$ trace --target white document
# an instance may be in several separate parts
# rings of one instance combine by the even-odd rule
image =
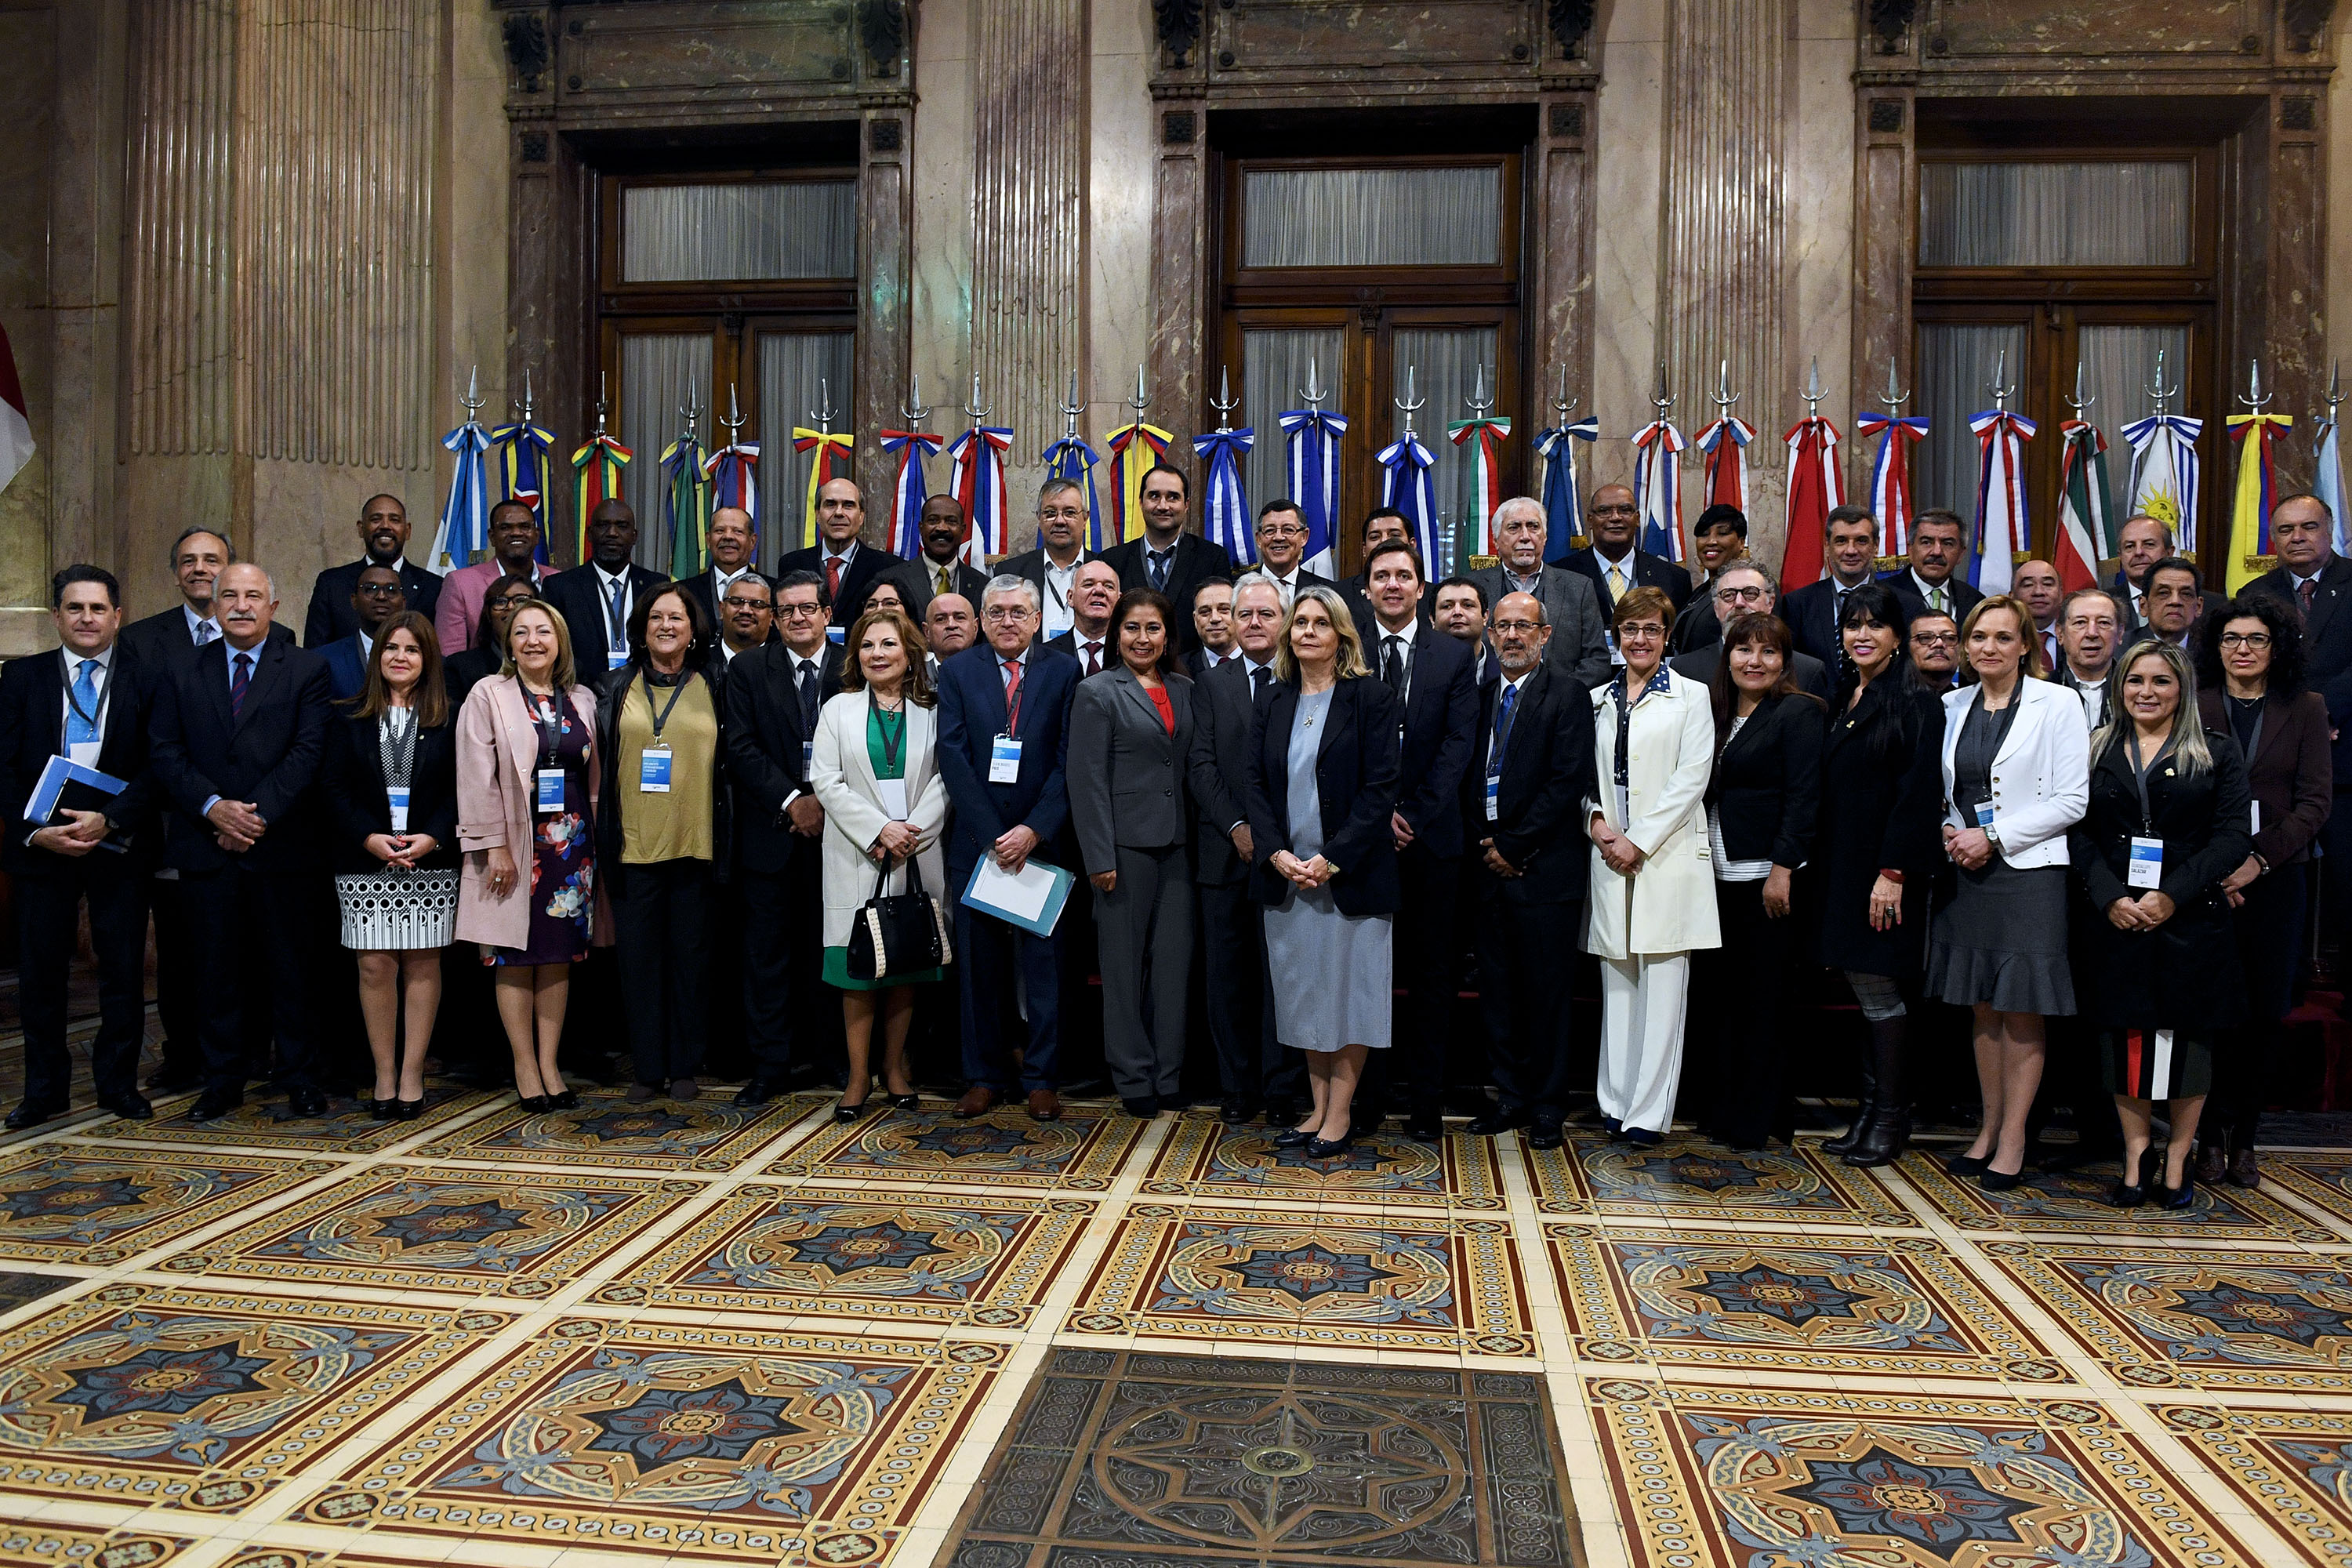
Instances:
[[[883,810],[891,820],[902,822],[908,820],[908,805],[906,782],[902,779],[876,780],[880,803]]]
[[[1053,869],[1034,859],[1025,862],[1020,873],[1005,872],[992,856],[983,856],[971,885],[972,895],[990,906],[1030,922],[1039,922],[1061,881]]]

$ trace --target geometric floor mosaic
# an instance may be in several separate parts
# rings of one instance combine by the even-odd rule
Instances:
[[[133,1128],[90,1112],[0,1141],[0,1568],[614,1568],[667,1562],[785,1568],[1423,1568],[1436,1564],[1675,1568],[2151,1568],[2352,1562],[2352,1153],[2266,1150],[2262,1188],[2201,1191],[2187,1215],[2110,1209],[2111,1168],[2049,1175],[1988,1195],[1924,1150],[1870,1172],[1822,1154],[1817,1139],[1737,1152],[1683,1131],[1640,1151],[1579,1126],[1557,1152],[1454,1133],[1433,1146],[1384,1128],[1321,1163],[1200,1110],[1142,1122],[1097,1100],[1039,1124],[1015,1103],[964,1121],[939,1099],[838,1124],[813,1093],[740,1109],[717,1085],[685,1105],[586,1089],[569,1112],[434,1085],[419,1121],[377,1123],[346,1100],[309,1120],[259,1103],[199,1125],[181,1097]]]

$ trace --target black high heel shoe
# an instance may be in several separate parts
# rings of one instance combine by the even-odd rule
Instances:
[[[886,1094],[887,1102],[894,1109],[903,1110],[913,1110],[919,1109],[920,1099],[919,1091],[911,1091],[904,1095],[895,1094]]]
[[[845,1123],[854,1122],[866,1113],[873,1102],[869,1100],[856,1105],[851,1105],[845,1101],[837,1102],[833,1114],[835,1121]]]
[[[2144,1148],[2136,1161],[2127,1161],[2119,1173],[2118,1180],[2105,1199],[2109,1205],[2120,1209],[2135,1208],[2146,1203],[2148,1196],[2145,1182],[2144,1164],[2151,1150]]]
[[[413,1100],[396,1100],[391,1102],[396,1119],[402,1121],[413,1121],[419,1118],[425,1103],[423,1098]]]
[[[386,1121],[395,1120],[397,1116],[395,1107],[397,1102],[394,1100],[369,1098],[364,1103],[369,1115],[376,1121]]]
[[[2154,1207],[2177,1212],[2187,1211],[2193,1206],[2197,1173],[2195,1163],[2191,1160],[2184,1163],[2182,1184],[2178,1189],[2158,1183],[2149,1199]]]
[[[531,1114],[542,1114],[548,1111],[551,1106],[551,1097],[544,1094],[527,1097],[519,1097],[519,1102],[521,1109]]]
[[[1985,1171],[1989,1163],[1988,1158],[1961,1154],[1943,1156],[1941,1163],[1944,1170],[1949,1174],[1963,1178],[1980,1176]]]
[[[555,1110],[566,1110],[578,1108],[580,1101],[577,1092],[569,1089],[546,1098],[549,1109]]]
[[[1994,1193],[2009,1191],[2018,1186],[2024,1179],[2024,1169],[2022,1163],[2018,1171],[2011,1173],[2000,1173],[1992,1169],[1988,1163],[1978,1177],[1978,1184],[1981,1191]]]

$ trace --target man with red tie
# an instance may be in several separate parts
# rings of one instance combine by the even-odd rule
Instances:
[[[1066,652],[1078,658],[1081,679],[1118,664],[1118,658],[1111,641],[1110,617],[1121,592],[1118,573],[1108,561],[1098,558],[1081,564],[1073,577],[1070,593],[1071,629],[1047,640],[1045,646],[1048,652]]]
[[[774,572],[778,580],[797,570],[815,573],[824,582],[832,607],[832,626],[845,628],[853,625],[865,609],[867,594],[876,578],[905,563],[885,550],[861,543],[860,535],[865,521],[861,492],[852,480],[834,478],[818,489],[816,526],[818,544],[782,555]]]

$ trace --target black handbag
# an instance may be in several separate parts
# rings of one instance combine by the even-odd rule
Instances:
[[[845,956],[846,972],[854,979],[880,982],[894,974],[918,973],[952,962],[951,940],[940,901],[924,891],[919,859],[908,858],[909,891],[900,895],[886,895],[889,868],[886,864],[878,874],[877,893],[856,913]]]

